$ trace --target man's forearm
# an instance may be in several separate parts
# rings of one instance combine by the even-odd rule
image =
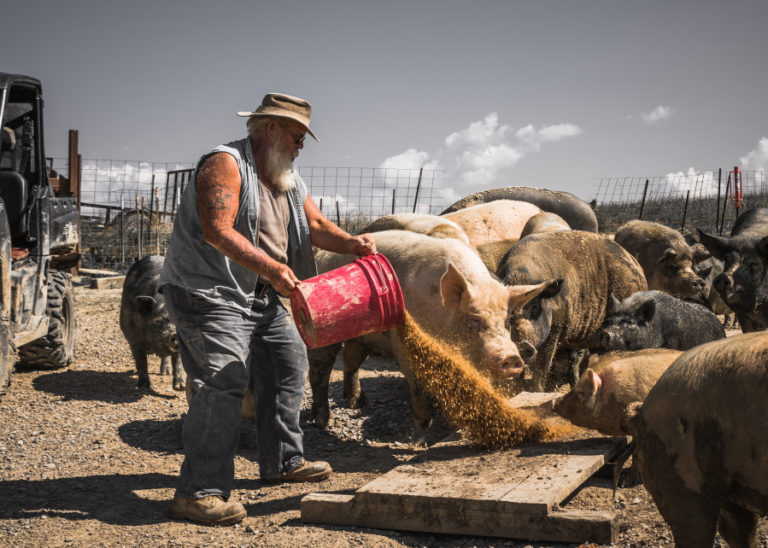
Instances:
[[[337,253],[346,254],[353,253],[353,249],[356,243],[353,237],[334,224],[328,221],[321,221],[310,225],[310,236],[313,245],[321,249]]]
[[[246,238],[241,234],[232,228],[231,230],[206,237],[206,242],[233,261],[242,266],[259,274],[259,275],[270,279],[274,277],[279,270],[280,264],[269,256],[263,251],[255,246]]]

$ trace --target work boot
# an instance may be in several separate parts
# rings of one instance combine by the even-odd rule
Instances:
[[[304,460],[302,463],[290,471],[284,473],[279,476],[271,478],[263,478],[263,481],[270,483],[293,482],[314,482],[323,480],[330,476],[332,472],[331,466],[326,461],[310,461]]]
[[[207,525],[230,525],[241,521],[246,515],[246,510],[240,502],[226,501],[220,496],[207,496],[200,498],[175,497],[172,502],[169,513],[171,518],[188,520]]]

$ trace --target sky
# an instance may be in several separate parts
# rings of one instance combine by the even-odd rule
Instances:
[[[307,142],[296,163],[301,166],[439,168],[445,201],[498,186],[532,186],[570,192],[588,201],[594,197],[599,178],[699,173],[737,165],[749,170],[768,170],[768,1],[764,0],[609,0],[337,1],[133,0],[129,2],[73,0],[7,2],[0,10],[0,71],[31,75],[42,80],[45,102],[47,156],[66,158],[68,129],[77,129],[82,158],[192,163],[213,146],[245,136],[245,123],[234,113],[255,108],[266,92],[283,92],[304,98],[312,104],[312,127],[321,142]]]

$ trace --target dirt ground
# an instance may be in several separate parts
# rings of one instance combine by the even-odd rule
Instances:
[[[304,524],[299,509],[301,497],[312,492],[350,493],[424,451],[409,442],[411,425],[405,381],[391,360],[368,360],[360,377],[369,402],[363,410],[346,409],[341,393],[341,371],[334,370],[331,389],[332,424],[324,431],[309,422],[309,393],[307,389],[302,417],[308,458],[329,460],[336,472],[331,479],[315,484],[266,485],[259,481],[255,439],[247,422],[242,425],[233,497],[244,504],[249,515],[241,524],[217,529],[169,519],[167,514],[182,456],[181,427],[187,404],[184,395],[171,390],[170,378],[158,376],[159,359],[150,357],[153,390],[141,392],[136,389],[137,378],[130,353],[118,325],[120,290],[95,290],[80,285],[76,289],[78,332],[77,355],[67,370],[49,371],[19,369],[13,375],[12,384],[0,405],[0,546],[131,546],[140,545],[317,547],[322,546],[438,546],[442,547],[499,546],[515,547],[564,546],[509,539],[426,534],[386,530]],[[598,473],[567,503],[570,509],[615,510],[619,526],[618,546],[651,547],[671,545],[671,534],[643,486],[621,489],[613,501],[610,478]],[[435,443],[452,432],[439,420],[428,441]],[[768,529],[764,519],[760,525],[760,545],[768,547]]]

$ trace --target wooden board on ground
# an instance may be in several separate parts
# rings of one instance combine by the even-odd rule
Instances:
[[[91,278],[91,289],[115,289],[122,288],[125,280],[125,276],[112,276],[114,277],[100,278]]]
[[[316,493],[305,496],[301,502],[301,515],[304,522],[454,534],[491,536],[557,542],[614,542],[617,532],[613,511],[567,511],[559,506],[593,474],[626,446],[626,437],[602,438],[589,437],[529,445],[506,451],[483,451],[469,446],[465,441],[452,439],[437,444],[409,463],[397,467],[351,494]],[[512,400],[513,405],[547,407],[546,395],[526,395]]]

